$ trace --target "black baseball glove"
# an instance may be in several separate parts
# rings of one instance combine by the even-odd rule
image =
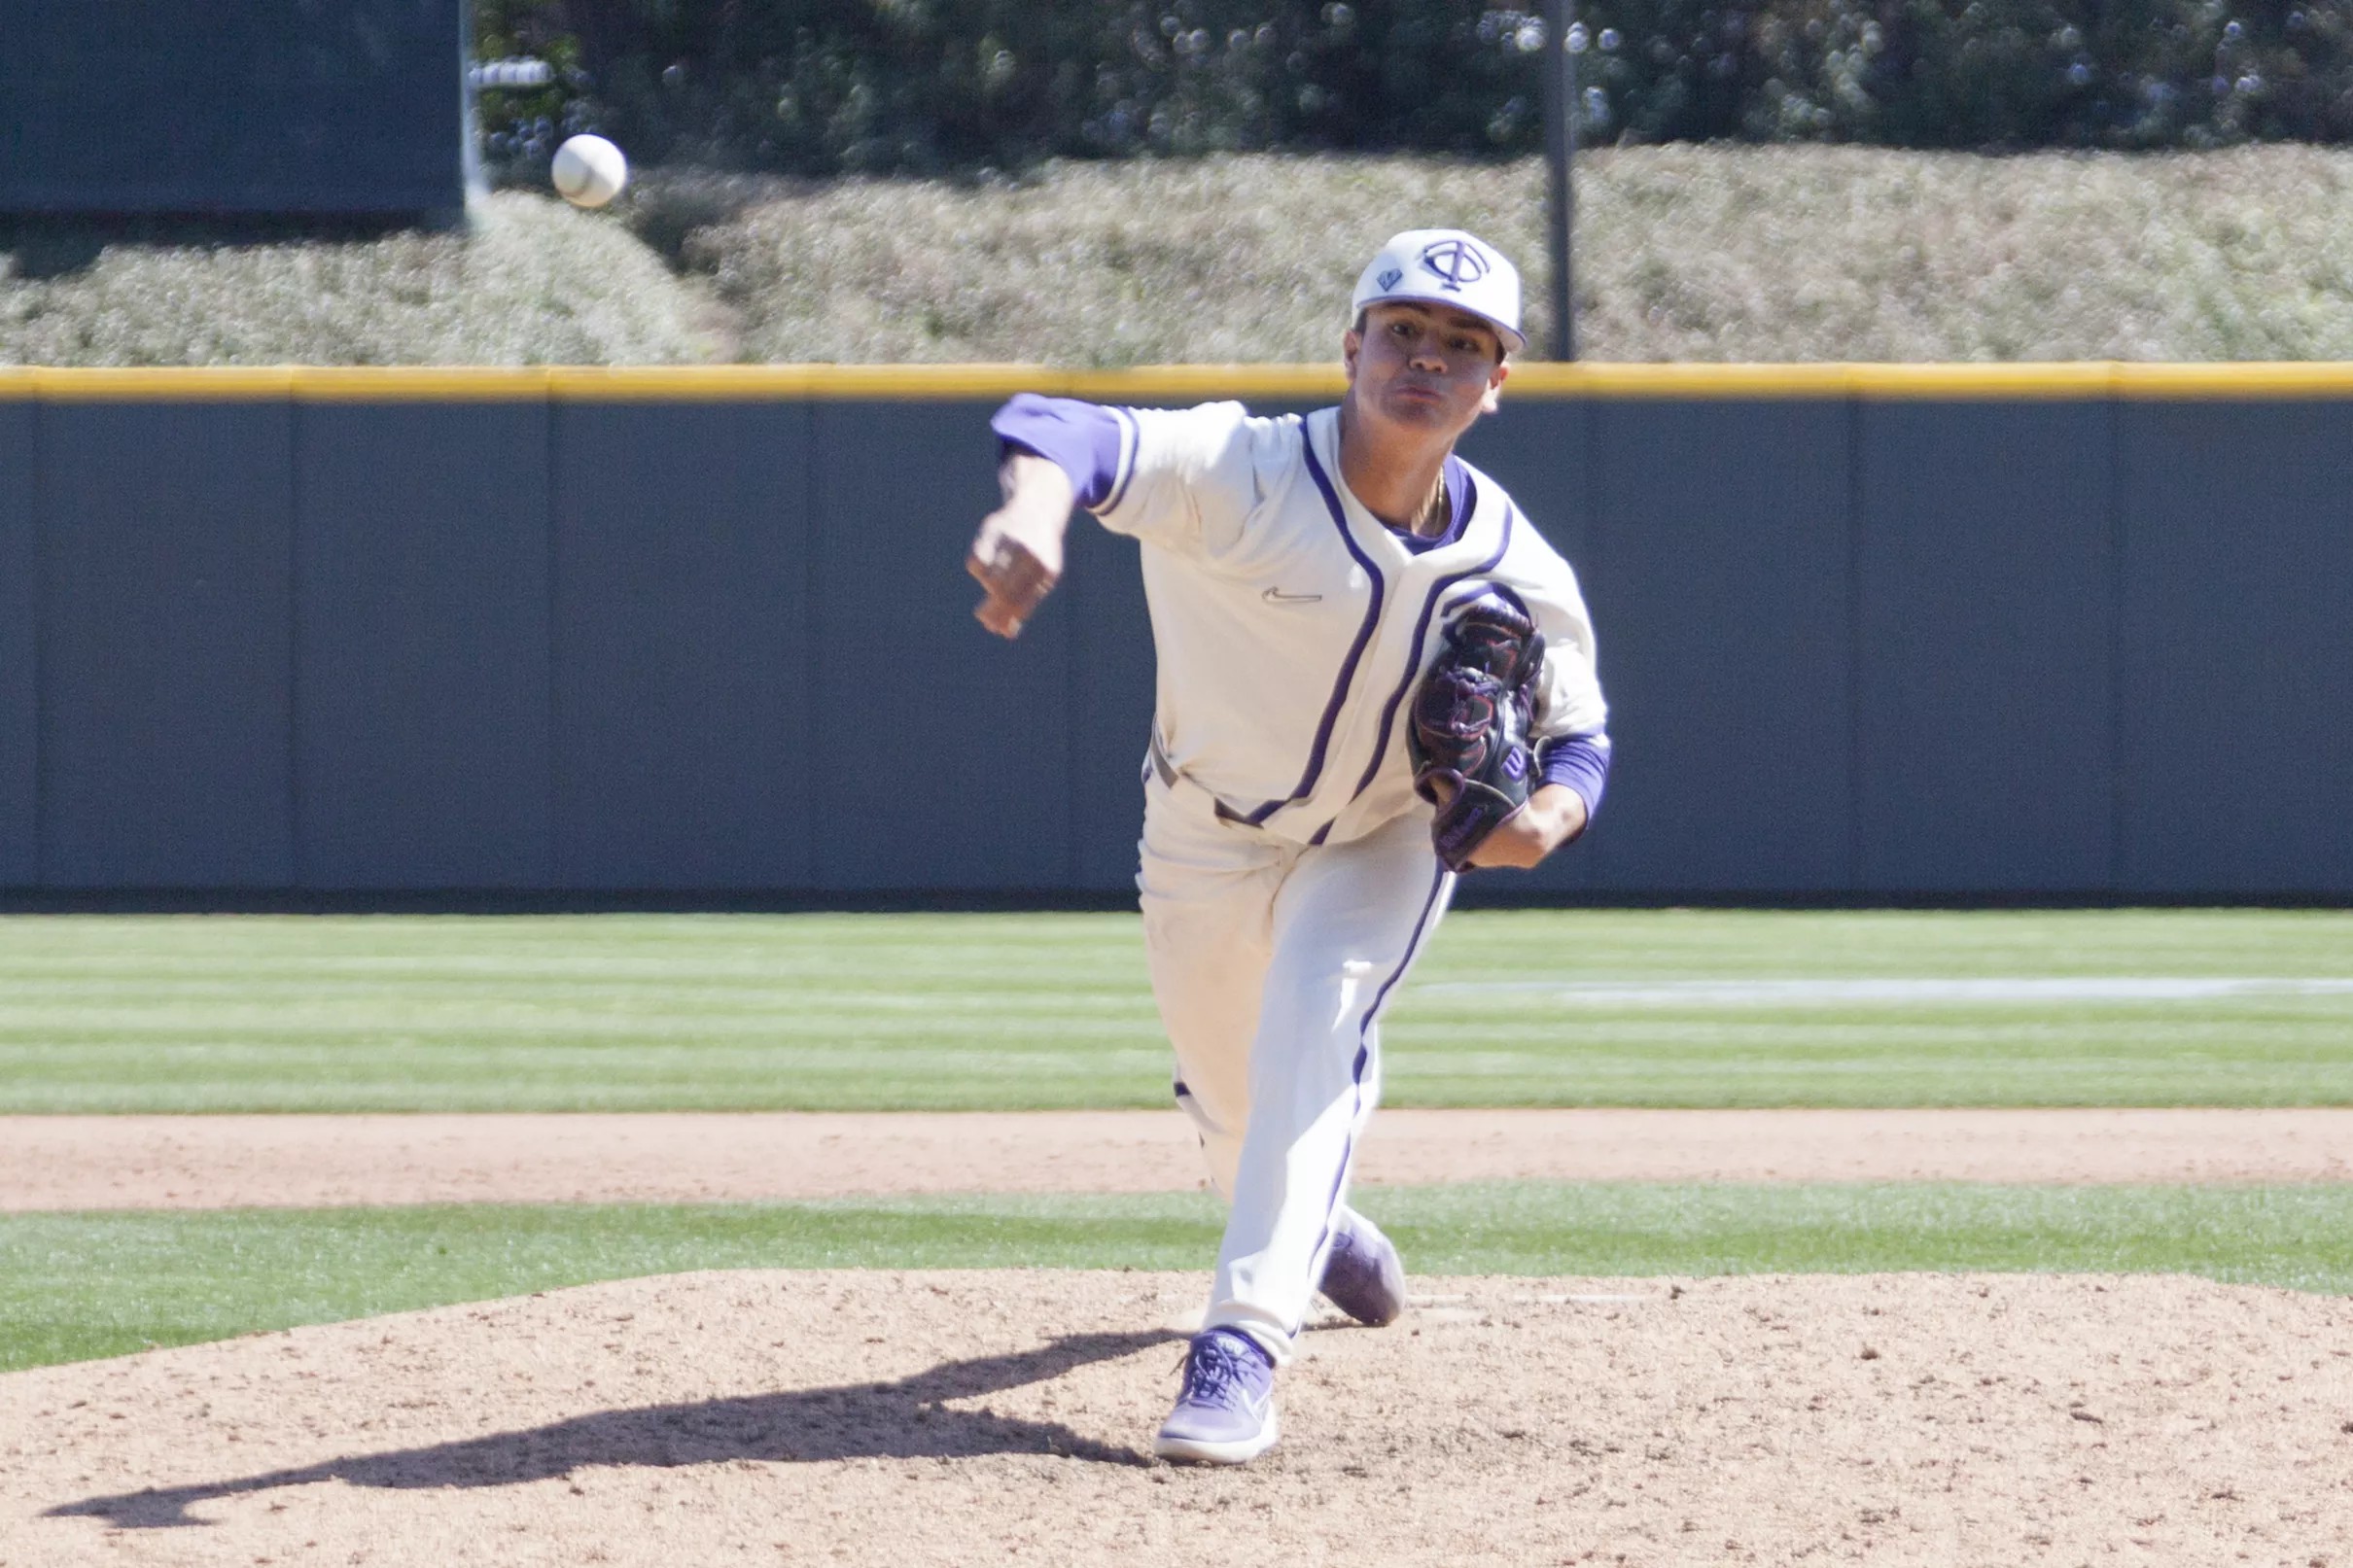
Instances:
[[[1451,871],[1468,870],[1470,856],[1494,828],[1525,805],[1536,779],[1528,736],[1544,645],[1529,616],[1515,604],[1491,593],[1469,602],[1445,628],[1446,645],[1415,694],[1407,735],[1417,792],[1439,808],[1432,828],[1434,850]]]

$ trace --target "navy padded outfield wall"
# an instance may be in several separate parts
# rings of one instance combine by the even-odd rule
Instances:
[[[285,403],[91,402],[41,406],[35,492],[39,499],[39,849],[45,884],[91,888],[201,887],[245,889],[285,886],[298,877],[293,821],[293,409]]]
[[[476,405],[339,403],[299,408],[295,510],[292,664],[300,714],[294,731],[296,831],[305,877],[330,886],[411,889],[469,883],[488,888],[551,887],[556,880],[550,791],[552,661],[549,536],[549,405],[543,401]]]
[[[240,0],[233,5],[148,0],[0,0],[0,213],[455,215],[464,206],[463,0]]]
[[[38,847],[39,812],[38,765],[40,577],[34,487],[35,414],[31,404],[0,402],[0,886],[32,887],[40,881]]]
[[[1130,895],[1154,667],[1135,544],[1079,522],[1066,585],[1012,645],[978,628],[961,552],[996,494],[989,411],[1015,389],[1165,405],[1237,393],[1265,412],[1313,406],[1332,392],[1326,372],[1280,367],[1098,374],[774,368],[670,371],[0,371],[0,900],[245,902],[315,894],[360,905],[510,898],[800,903]],[[1619,761],[1598,832],[1534,873],[1471,877],[1466,899],[2353,899],[2353,369],[2163,371],[1712,371],[1528,366],[1465,445],[1578,567],[1596,615]]]
[[[577,889],[789,889],[814,886],[816,828],[806,803],[813,765],[811,490],[810,407],[800,401],[713,403],[557,403],[551,433],[552,811],[558,886]]]

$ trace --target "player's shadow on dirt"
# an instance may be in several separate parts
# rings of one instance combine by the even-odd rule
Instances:
[[[1151,1462],[1140,1450],[1104,1445],[1063,1425],[944,1406],[943,1401],[966,1400],[1059,1376],[1080,1366],[1126,1355],[1180,1336],[1164,1330],[1069,1336],[1033,1350],[944,1364],[903,1380],[745,1396],[700,1403],[599,1411],[544,1426],[428,1446],[345,1458],[228,1481],[92,1498],[54,1507],[45,1516],[93,1516],[124,1529],[201,1525],[185,1511],[207,1500],[339,1480],[354,1485],[392,1488],[485,1487],[534,1482],[591,1467],[673,1467],[737,1460],[801,1462],[859,1457],[962,1457],[997,1453],[1050,1453],[1100,1463],[1141,1465]]]

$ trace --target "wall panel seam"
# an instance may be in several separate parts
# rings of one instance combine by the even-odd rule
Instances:
[[[547,725],[544,766],[542,783],[545,842],[545,873],[552,888],[570,884],[562,811],[566,794],[563,771],[562,682],[559,573],[561,569],[561,440],[555,401],[551,395],[543,404],[544,415],[542,518],[544,526],[543,603],[544,617],[544,642],[547,658],[544,714]]]
[[[2106,512],[2107,597],[2109,603],[2107,752],[2110,777],[2109,802],[2108,892],[2120,896],[2125,889],[2127,784],[2125,650],[2126,518],[2125,514],[2124,443],[2125,405],[2118,400],[2107,404],[2106,419],[2108,495]]]
[[[290,505],[288,551],[288,756],[289,829],[292,842],[291,881],[296,888],[312,888],[315,883],[317,865],[305,820],[301,757],[305,710],[301,653],[303,638],[302,542],[304,507],[302,453],[308,426],[301,403],[289,400],[288,483]]]
[[[1865,523],[1862,476],[1862,440],[1863,403],[1852,397],[1844,403],[1845,584],[1846,742],[1845,754],[1846,816],[1844,886],[1850,890],[1862,887],[1865,858],[1864,742],[1863,729],[1865,647],[1862,553]]]
[[[805,699],[799,703],[798,779],[802,794],[797,804],[801,843],[799,854],[807,886],[820,885],[820,813],[824,802],[823,770],[817,766],[822,734],[823,676],[823,642],[820,612],[825,527],[822,465],[829,460],[818,436],[824,402],[812,400],[802,406],[803,464],[802,601],[798,610],[802,626]]]
[[[31,481],[30,486],[33,610],[33,853],[32,881],[37,889],[49,886],[53,759],[49,737],[53,725],[49,686],[53,660],[50,643],[53,615],[49,542],[48,423],[47,409],[36,403],[31,411]]]

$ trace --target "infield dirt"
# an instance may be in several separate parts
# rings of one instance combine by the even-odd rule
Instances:
[[[1196,1134],[1184,1116],[1174,1110],[860,1114],[0,1116],[0,1211],[475,1202],[771,1201],[952,1192],[1140,1192],[1191,1190],[1204,1184]],[[1388,1109],[1374,1119],[1355,1174],[1365,1184],[1492,1180],[2174,1182],[2310,1182],[2353,1179],[2353,1108],[1961,1109]]]
[[[818,1563],[903,1568],[990,1562],[1182,1564],[2218,1563],[2343,1564],[2353,1522],[2353,1305],[2337,1299],[2153,1276],[1753,1276],[1682,1280],[1419,1279],[1416,1308],[1387,1331],[1319,1325],[1281,1385],[1283,1445],[1244,1472],[1177,1471],[1145,1458],[1203,1284],[1195,1274],[1036,1272],[681,1274],[0,1376],[0,1564]]]
[[[2353,1301],[2174,1276],[1906,1275],[1608,1279],[1418,1278],[1407,1318],[1378,1333],[1323,1319],[1280,1385],[1283,1445],[1246,1472],[1176,1471],[1147,1459],[1206,1275],[1041,1272],[705,1273],[643,1279],[0,1376],[0,1564],[817,1564],[900,1568],[1004,1561],[1055,1564],[1781,1564],[2241,1563],[2353,1567]],[[1198,1180],[1180,1116],[1163,1111],[1042,1129],[1027,1118],[23,1118],[0,1141],[0,1188],[21,1208],[73,1192],[109,1206],[652,1196],[711,1196],[999,1186],[1027,1147],[1034,1190],[1141,1190]],[[2074,1180],[2344,1179],[2353,1112],[1386,1112],[1367,1174]]]

